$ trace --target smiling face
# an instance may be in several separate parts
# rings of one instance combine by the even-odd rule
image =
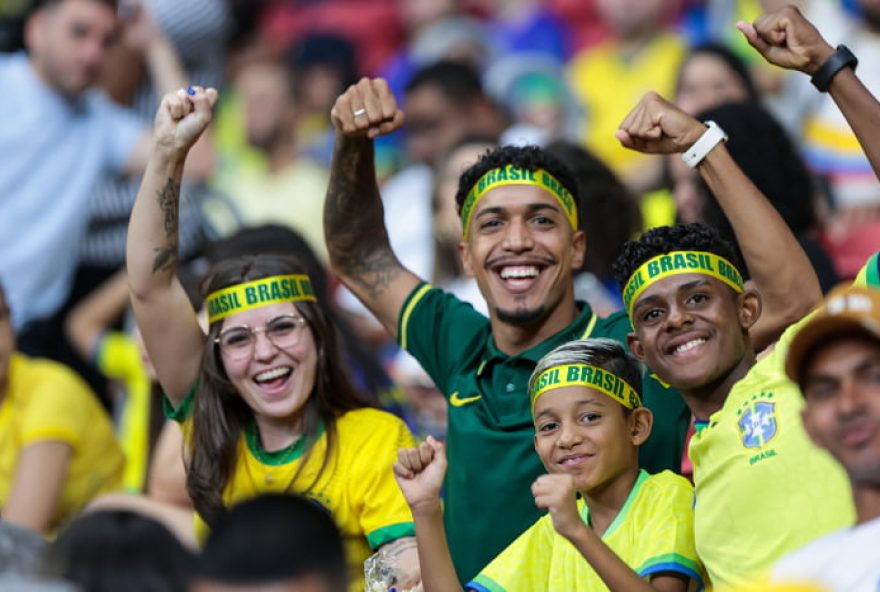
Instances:
[[[272,343],[262,329],[257,333],[252,355],[236,361],[221,351],[220,358],[227,377],[258,420],[286,420],[299,418],[315,386],[317,362],[318,357],[316,343],[311,329],[306,323],[298,329],[301,333],[295,345],[287,348],[281,348]],[[233,327],[245,325],[253,329],[261,329],[282,315],[302,316],[292,303],[276,303],[233,314],[223,320],[221,333]]]
[[[650,435],[651,421],[650,412],[643,408],[637,409],[627,415],[623,407],[605,394],[583,386],[568,386],[549,391],[537,398],[534,409],[535,447],[548,473],[567,473],[573,476],[577,490],[583,493],[610,485],[614,481],[638,468],[638,446]]]
[[[842,464],[855,484],[864,484],[874,487],[880,486],[880,343],[875,339],[854,336],[835,340],[819,349],[807,363],[802,384],[806,405],[802,413],[805,429],[817,445],[828,450],[835,459]]]
[[[562,328],[572,321],[575,309],[571,277],[573,270],[582,265],[585,247],[584,233],[573,231],[555,197],[539,187],[531,185],[509,185],[495,188],[486,193],[474,208],[468,237],[460,246],[463,267],[468,276],[475,277],[481,292],[487,302],[491,317],[505,323],[516,325],[526,325],[558,318]]]
[[[659,378],[681,391],[695,391],[723,381],[751,352],[748,330],[760,316],[760,299],[755,292],[748,290],[738,295],[724,283],[710,276],[698,273],[689,273],[669,276],[649,285],[634,303],[632,317],[636,335],[630,337],[630,347],[634,354],[654,371]]]

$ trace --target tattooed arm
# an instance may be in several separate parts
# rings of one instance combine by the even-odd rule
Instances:
[[[187,153],[211,120],[211,110],[217,98],[216,90],[194,89],[192,96],[183,91],[165,96],[156,115],[153,148],[131,216],[128,234],[126,260],[129,289],[136,320],[161,385],[173,404],[179,404],[197,376],[204,338],[188,299],[176,276],[178,257],[178,205],[181,178]]]
[[[420,280],[403,267],[391,249],[384,223],[384,212],[376,180],[374,166],[373,139],[401,128],[404,118],[384,80],[364,78],[338,97],[331,112],[331,118],[336,129],[336,141],[324,214],[325,235],[333,271],[341,280],[373,313],[390,333],[396,337],[399,312],[406,298]]]

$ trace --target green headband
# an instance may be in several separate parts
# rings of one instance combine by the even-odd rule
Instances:
[[[531,185],[544,189],[556,198],[573,230],[578,230],[577,208],[574,198],[568,190],[553,176],[543,169],[530,170],[509,165],[487,171],[468,192],[461,208],[461,217],[463,228],[463,239],[467,239],[471,221],[476,205],[482,197],[491,190],[498,187],[512,185]]]
[[[698,273],[711,276],[725,283],[737,292],[742,292],[744,284],[742,277],[736,267],[726,259],[713,253],[692,251],[675,251],[653,257],[644,263],[634,272],[625,285],[623,292],[623,302],[631,319],[636,299],[651,285],[664,278],[677,274]]]
[[[210,323],[211,323],[233,314],[280,302],[317,301],[313,291],[309,276],[302,274],[282,275],[264,278],[232,286],[213,292],[207,296],[206,302]]]
[[[641,406],[641,401],[637,392],[629,383],[610,371],[586,364],[566,364],[552,367],[542,372],[537,377],[531,385],[531,405],[533,414],[536,400],[545,393],[560,388],[571,386],[583,386],[604,393],[628,409],[633,409]]]

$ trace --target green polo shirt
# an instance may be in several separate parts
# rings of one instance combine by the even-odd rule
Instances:
[[[551,338],[513,357],[496,348],[488,319],[452,295],[424,283],[416,287],[403,306],[398,324],[400,344],[421,363],[449,402],[447,452],[449,461],[444,490],[446,528],[452,557],[460,580],[466,583],[543,514],[536,508],[530,488],[535,479],[546,472],[533,446],[534,433],[527,384],[538,360],[557,346],[572,340],[590,337],[608,337],[625,344],[631,328],[625,313],[599,319],[586,303],[578,303],[582,309],[572,324]],[[669,469],[679,472],[690,414],[678,392],[647,376],[643,383],[643,401],[655,414],[652,437],[643,445],[640,465],[651,473]]]

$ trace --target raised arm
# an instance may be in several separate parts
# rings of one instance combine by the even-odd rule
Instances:
[[[680,573],[663,571],[652,575],[650,583],[645,581],[604,543],[601,539],[582,519],[576,504],[576,491],[573,477],[568,474],[547,474],[539,477],[532,486],[532,491],[536,504],[540,509],[548,511],[555,530],[572,544],[597,573],[611,592],[684,592],[688,589],[689,579]]]
[[[836,51],[795,6],[788,6],[782,9],[762,16],[753,23],[740,22],[737,26],[752,46],[769,62],[780,67],[799,71],[812,76]],[[852,68],[844,67],[831,80],[828,91],[852,128],[876,175],[880,178],[880,103],[862,83]]]
[[[187,152],[209,124],[217,93],[212,89],[192,88],[164,96],[156,115],[153,148],[130,220],[127,243],[126,261],[129,288],[136,320],[164,391],[175,406],[179,404],[197,377],[205,338],[189,301],[175,274],[178,260],[178,205],[181,178]]]
[[[384,212],[375,175],[373,139],[396,130],[403,125],[404,116],[384,80],[364,78],[337,98],[331,112],[331,119],[336,130],[336,140],[324,213],[325,234],[332,269],[339,278],[364,304],[392,335],[396,337],[398,316],[406,298],[420,280],[401,265],[391,248],[384,222]]]
[[[805,253],[778,212],[740,169],[722,142],[714,147],[697,166],[699,173],[717,199],[732,226],[755,286],[763,298],[762,316],[750,332],[755,349],[760,350],[774,342],[786,327],[808,313],[821,300],[821,292],[815,272]],[[661,154],[682,153],[693,146],[706,131],[706,126],[654,93],[648,93],[621,124],[617,137],[628,148],[648,153]]]
[[[460,592],[462,588],[458,580],[448,546],[439,494],[445,474],[447,463],[443,444],[430,437],[416,448],[400,449],[398,462],[393,465],[394,475],[411,510],[414,518],[423,590],[427,592]]]

